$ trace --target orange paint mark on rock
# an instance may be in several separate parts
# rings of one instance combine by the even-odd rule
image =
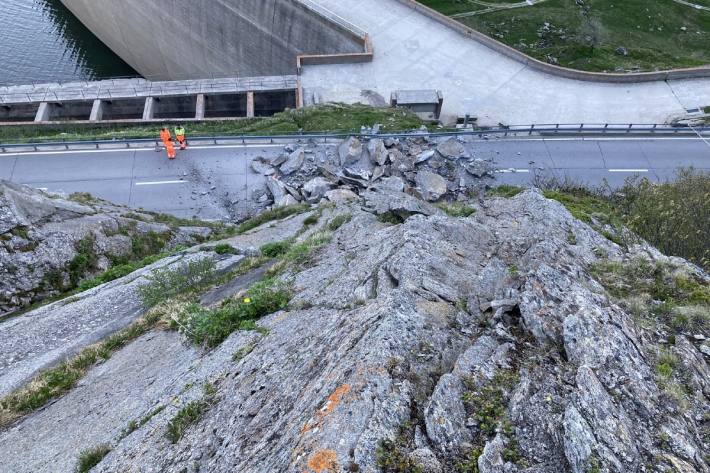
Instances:
[[[343,397],[351,391],[351,386],[348,384],[344,384],[339,387],[327,398],[326,402],[320,410],[316,413],[314,418],[310,420],[302,427],[301,432],[303,434],[316,428],[320,427],[323,421],[329,414],[333,412],[338,405],[342,403]]]
[[[339,471],[339,464],[337,460],[337,455],[335,451],[329,449],[327,450],[322,450],[315,453],[309,460],[307,465],[310,470],[316,473],[335,473]]]

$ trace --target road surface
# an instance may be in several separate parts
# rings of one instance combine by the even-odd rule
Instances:
[[[0,178],[58,192],[88,192],[97,197],[133,207],[173,214],[182,217],[196,217],[204,219],[228,219],[249,210],[252,190],[263,186],[263,177],[254,173],[248,164],[257,156],[272,157],[283,152],[283,144],[271,145],[251,144],[223,146],[197,146],[179,154],[176,161],[168,161],[164,153],[148,149],[116,149],[15,153],[0,154]],[[544,138],[532,137],[508,139],[472,139],[468,145],[475,156],[494,159],[498,170],[496,182],[523,185],[530,183],[536,173],[542,172],[565,176],[592,185],[602,184],[604,180],[617,187],[629,176],[642,175],[654,181],[672,180],[678,167],[693,167],[710,171],[710,143],[700,138],[682,137],[596,138]]]

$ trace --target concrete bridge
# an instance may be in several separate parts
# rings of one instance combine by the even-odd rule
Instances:
[[[297,103],[298,79],[295,75],[171,81],[148,81],[144,79],[122,79],[88,82],[0,87],[0,123],[23,123],[74,122],[89,121],[94,122],[167,121],[176,120],[183,121],[228,118],[244,118],[270,116],[287,108],[295,108]]]

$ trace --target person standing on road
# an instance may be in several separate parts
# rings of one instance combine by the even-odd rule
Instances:
[[[168,156],[169,159],[172,160],[176,158],[175,148],[172,139],[172,138],[165,142],[165,145]]]
[[[185,129],[183,125],[178,125],[174,130],[176,138],[180,145],[180,150],[185,150],[187,147],[187,143],[185,133]]]
[[[160,138],[164,145],[167,147],[167,143],[172,140],[172,138],[169,130],[167,127],[163,127],[160,132]]]

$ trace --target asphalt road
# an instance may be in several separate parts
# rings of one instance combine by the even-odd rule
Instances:
[[[87,192],[104,199],[138,208],[168,213],[183,217],[197,217],[205,219],[223,219],[243,214],[253,205],[249,198],[253,189],[263,185],[263,177],[254,173],[248,164],[257,156],[271,157],[281,153],[284,145],[197,146],[180,153],[176,161],[168,161],[165,154],[151,149],[111,149],[0,154],[0,178],[58,192]],[[549,138],[472,140],[468,145],[475,156],[494,159],[499,170],[496,179],[499,183],[528,185],[537,173],[567,176],[589,185],[599,185],[606,181],[612,186],[620,186],[628,176],[641,175],[655,181],[672,180],[677,168],[690,166],[710,171],[710,143],[700,138],[681,137],[643,138],[557,138]]]

